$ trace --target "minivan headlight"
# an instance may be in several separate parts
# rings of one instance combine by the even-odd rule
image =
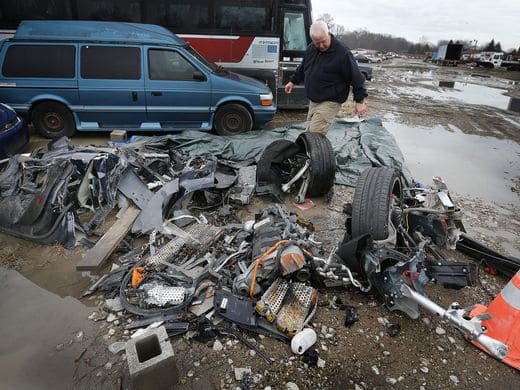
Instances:
[[[271,93],[267,93],[269,94],[260,94],[260,102],[261,106],[272,106],[273,102],[273,94]]]

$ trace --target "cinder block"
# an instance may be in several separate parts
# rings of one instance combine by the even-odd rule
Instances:
[[[127,141],[127,134],[126,130],[113,130],[110,134],[110,140],[114,142],[123,142]]]
[[[167,334],[166,330],[163,326],[158,328],[146,330],[141,336],[129,340],[126,344],[126,355],[130,374],[131,388],[135,390],[144,390],[151,389],[160,390],[173,388],[178,379],[178,372],[175,363],[173,350]]]

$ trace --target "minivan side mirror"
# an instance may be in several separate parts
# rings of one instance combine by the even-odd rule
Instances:
[[[206,78],[204,74],[200,71],[196,70],[193,74],[193,79],[199,81],[206,81]]]

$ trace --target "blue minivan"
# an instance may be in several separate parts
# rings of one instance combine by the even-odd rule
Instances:
[[[110,131],[116,128],[137,131],[178,131],[187,129],[208,130],[214,129],[220,135],[231,135],[250,130],[273,119],[276,109],[270,89],[259,81],[227,71],[209,62],[184,41],[166,29],[155,25],[115,22],[69,21],[23,21],[13,38],[0,42],[0,101],[11,106],[20,114],[28,118],[43,136],[53,138],[72,135],[77,131]]]

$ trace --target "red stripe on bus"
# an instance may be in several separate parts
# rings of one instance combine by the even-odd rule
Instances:
[[[237,63],[241,62],[254,39],[254,36],[245,36],[234,39],[229,39],[189,37],[184,37],[182,38],[191,45],[207,59],[213,62],[218,62]]]

